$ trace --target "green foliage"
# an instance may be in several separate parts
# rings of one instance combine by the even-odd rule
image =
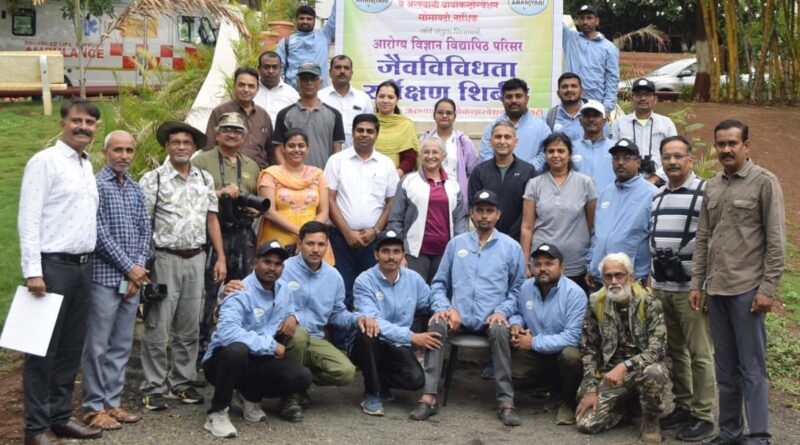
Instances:
[[[301,3],[296,0],[261,0],[261,10],[269,21],[293,21],[296,15],[296,12]],[[305,1],[301,4],[307,4],[312,7],[314,7],[314,3],[313,1],[309,4]]]
[[[772,387],[783,392],[796,396],[800,396],[800,332],[795,329],[790,328],[787,319],[770,312],[766,318],[767,342],[767,368]]]
[[[60,8],[64,19],[74,20],[76,17],[76,6],[78,7],[77,11],[82,15],[85,14],[89,14],[96,17],[108,16],[109,17],[114,17],[114,8],[112,0],[64,0],[64,5]]]
[[[696,122],[692,122],[695,117],[692,108],[689,107],[671,112],[669,116],[676,126],[677,133],[685,137],[692,143],[694,158],[693,170],[699,177],[707,179],[713,176],[720,168],[712,145],[708,143],[696,134],[699,130],[703,128],[704,124]]]

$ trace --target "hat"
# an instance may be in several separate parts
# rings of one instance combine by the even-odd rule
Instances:
[[[472,206],[476,206],[481,203],[488,203],[493,205],[499,207],[499,200],[496,194],[492,190],[484,189],[480,190],[473,195]]]
[[[380,248],[382,245],[389,244],[398,244],[403,245],[403,240],[397,232],[393,230],[389,229],[382,232],[378,234],[376,248]]]
[[[563,255],[559,249],[555,246],[547,243],[543,243],[535,250],[531,254],[531,258],[533,258],[540,254],[545,254],[553,258],[558,260],[563,261]]]
[[[164,147],[166,147],[167,140],[169,135],[176,132],[186,132],[192,135],[195,145],[199,148],[204,148],[207,143],[207,137],[203,132],[188,124],[178,121],[166,121],[157,130],[156,135],[158,142]]]
[[[256,253],[256,257],[262,257],[268,255],[266,254],[274,253],[278,254],[285,261],[289,256],[288,251],[284,249],[281,245],[279,241],[275,240],[270,240],[261,245]]]
[[[218,122],[218,127],[232,127],[241,129],[246,130],[245,122],[243,117],[239,113],[235,112],[228,112],[221,115]]]
[[[618,141],[609,149],[609,153],[612,153],[616,151],[624,151],[635,155],[638,157],[641,155],[639,149],[635,143],[628,139],[623,138]]]
[[[307,5],[302,5],[300,6],[299,6],[296,13],[296,17],[300,15],[309,15],[313,17],[316,17],[316,13],[315,9]]]
[[[589,4],[585,4],[580,7],[578,11],[578,15],[588,13],[595,14],[593,15],[598,15],[598,12],[595,6]]]
[[[304,73],[309,73],[319,77],[321,74],[321,69],[319,65],[315,63],[311,62],[305,62],[299,66],[297,72],[297,76]]]
[[[652,92],[656,92],[655,86],[653,82],[645,78],[640,78],[635,80],[632,86],[632,91],[643,90],[648,90]]]
[[[605,109],[604,105],[599,102],[595,100],[588,100],[580,107],[580,113],[587,109],[591,109],[596,111],[605,116]]]

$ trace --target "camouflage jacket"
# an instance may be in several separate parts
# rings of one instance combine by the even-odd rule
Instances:
[[[614,304],[606,300],[605,287],[590,296],[590,302],[585,314],[581,344],[582,359],[584,372],[579,394],[596,391],[598,380],[602,378],[603,374],[613,368],[617,363],[610,362],[618,347],[619,335],[618,328],[620,315],[614,308]],[[634,369],[641,370],[651,364],[664,361],[667,342],[667,336],[662,307],[659,301],[653,297],[637,282],[633,286],[633,294],[629,303],[629,323],[632,341],[640,353],[628,358],[634,362]]]

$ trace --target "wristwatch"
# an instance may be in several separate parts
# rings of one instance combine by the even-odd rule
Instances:
[[[633,370],[635,366],[635,362],[634,362],[630,359],[628,359],[623,362],[627,370],[629,371]]]

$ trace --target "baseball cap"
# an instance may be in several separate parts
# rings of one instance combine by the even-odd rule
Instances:
[[[653,82],[645,78],[640,78],[635,80],[632,86],[632,91],[641,90],[647,90],[655,92],[655,86]]]
[[[595,6],[588,4],[584,4],[579,8],[578,12],[579,16],[581,14],[590,13],[598,16],[598,12]]]
[[[580,111],[581,112],[588,109],[591,109],[596,111],[605,116],[605,109],[604,105],[599,102],[595,100],[589,100],[581,106]]]
[[[243,117],[239,113],[235,112],[228,112],[221,115],[218,123],[218,127],[231,127],[240,128],[246,130],[245,122]]]
[[[496,194],[492,191],[487,189],[483,189],[478,191],[473,195],[472,206],[475,206],[481,203],[488,203],[493,205],[499,207],[499,200]]]
[[[301,64],[297,71],[298,77],[300,74],[307,73],[312,74],[316,76],[321,76],[321,69],[319,65],[315,63],[311,62],[306,62]]]
[[[289,253],[282,247],[279,241],[275,240],[271,240],[266,242],[259,247],[255,257],[262,257],[268,255],[266,254],[274,253],[278,254],[284,261],[289,257]]]
[[[547,243],[543,243],[535,250],[531,254],[531,258],[533,258],[540,254],[545,254],[553,258],[558,260],[563,261],[563,255],[559,249],[555,246]]]
[[[637,156],[640,156],[640,152],[639,149],[635,143],[628,139],[623,138],[616,142],[614,146],[609,149],[609,153],[613,153],[616,151],[624,151]]]
[[[382,245],[389,244],[398,244],[403,245],[403,239],[396,231],[389,229],[382,232],[378,234],[377,239],[376,248],[380,248]]]

